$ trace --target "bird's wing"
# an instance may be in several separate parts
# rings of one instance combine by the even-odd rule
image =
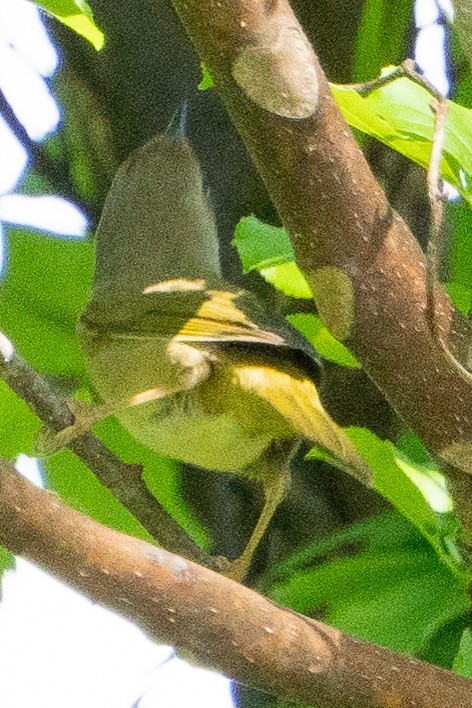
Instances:
[[[202,279],[170,279],[152,284],[122,302],[117,299],[110,303],[99,300],[91,301],[81,320],[82,324],[109,337],[117,335],[130,339],[155,337],[172,338],[182,342],[206,344],[221,343],[228,347],[247,344],[276,347],[281,358],[297,359],[297,364],[314,378],[319,375],[320,361],[317,353],[304,337],[281,316],[271,312],[251,293],[220,281],[215,286]]]

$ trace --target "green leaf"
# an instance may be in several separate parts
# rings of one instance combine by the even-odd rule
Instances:
[[[347,433],[359,451],[367,461],[374,474],[374,488],[381,494],[411,522],[429,542],[443,562],[456,574],[461,575],[463,570],[454,539],[458,532],[457,523],[452,513],[453,503],[447,489],[445,480],[439,471],[431,462],[422,464],[410,458],[388,441],[383,441],[366,429],[352,427]]]
[[[466,203],[463,202],[446,204],[445,217],[448,226],[451,230],[452,238],[451,260],[450,273],[452,283],[462,286],[467,289],[471,289],[472,279],[472,259],[470,255],[472,252],[472,211]]]
[[[81,377],[84,372],[83,356],[75,334],[76,322],[86,303],[91,284],[94,265],[94,244],[88,240],[73,240],[54,238],[26,230],[10,228],[7,232],[7,269],[0,283],[0,328],[11,340],[20,353],[36,369],[57,374]]]
[[[202,77],[197,87],[199,91],[204,91],[210,89],[214,87],[214,83],[213,78],[209,70],[206,65],[202,63],[201,66]]]
[[[159,455],[147,447],[137,442],[119,423],[116,419],[108,419],[96,425],[96,430],[102,440],[118,457],[126,462],[143,465],[143,477],[149,489],[168,512],[191,537],[202,547],[207,546],[209,542],[208,532],[196,518],[188,504],[182,496],[180,486],[180,464],[174,460]]]
[[[36,435],[41,426],[39,419],[31,412],[26,403],[13,392],[4,382],[0,379],[0,456],[11,459],[15,458],[20,453],[34,455],[34,443]]]
[[[81,512],[93,518],[99,522],[124,533],[150,541],[152,539],[142,526],[132,515],[97,479],[93,474],[77,457],[66,449],[52,456],[43,460],[41,464],[46,478],[47,487],[57,492],[66,503]]]
[[[68,504],[106,525],[128,534],[148,540],[152,540],[147,532],[128,510],[102,485],[88,468],[66,449],[42,461],[49,488],[57,492]],[[143,466],[143,476],[147,486],[163,506],[200,545],[205,545],[208,541],[208,534],[195,518],[180,494],[179,483],[179,467],[176,462],[158,455],[151,450],[137,443],[115,419],[108,419],[97,424],[96,431],[107,446],[124,462]]]
[[[332,92],[347,122],[352,126],[390,146],[413,161],[427,168],[429,164],[433,132],[433,116],[430,106],[432,97],[425,89],[407,78],[400,78],[365,97],[360,96],[353,88],[331,85]],[[446,123],[445,138],[441,172],[442,178],[453,185],[468,202],[472,204],[472,111],[456,104],[448,100],[449,110]],[[392,71],[392,67],[385,71]]]
[[[312,344],[322,357],[334,362],[339,365],[351,368],[361,368],[360,364],[356,358],[342,343],[335,339],[323,323],[319,317],[311,314],[301,313],[287,316],[288,321],[302,333],[308,341]]]
[[[292,297],[309,299],[313,297],[311,290],[303,274],[295,262],[295,254],[289,236],[284,228],[265,224],[254,216],[242,217],[236,228],[233,243],[237,250],[245,273],[255,270],[259,271],[264,279],[286,295]]]
[[[463,633],[460,642],[459,649],[454,661],[453,666],[454,671],[459,674],[468,678],[472,678],[472,631],[468,628],[466,628]]]
[[[354,549],[376,551],[379,547],[382,551],[410,544],[412,536],[417,541],[425,545],[424,539],[420,536],[412,524],[396,511],[389,511],[352,525],[344,527],[324,538],[319,539],[296,551],[287,559],[277,565],[270,573],[274,584],[291,577],[296,573],[312,564],[319,565],[324,557],[332,556],[334,552],[351,554]]]
[[[236,248],[242,263],[243,271],[247,273],[253,270],[260,270],[295,261],[295,254],[288,233],[283,227],[277,227],[264,223],[254,216],[248,216],[241,219],[235,229],[235,236],[232,243]]]
[[[462,616],[468,605],[466,580],[450,573],[410,525],[406,526],[399,514],[388,514],[352,527],[318,543],[318,548],[312,547],[311,568],[307,568],[309,558],[306,552],[298,553],[299,568],[292,562],[284,583],[280,580],[273,588],[271,595],[277,602],[288,605],[299,612],[319,615],[318,608],[323,608],[325,620],[347,632],[401,652],[414,654],[419,652],[442,625]],[[353,557],[352,542],[363,543],[366,547]],[[345,557],[332,558],[336,551]]]
[[[454,305],[463,315],[468,315],[472,307],[472,289],[468,288],[457,282],[452,282],[448,283],[445,283],[444,286]]]
[[[92,12],[88,3],[83,0],[31,0],[37,5],[44,10],[85,38],[94,46],[97,51],[103,47],[104,43],[104,37],[103,33],[98,27],[94,21]]]
[[[313,295],[311,289],[302,272],[294,261],[267,268],[260,269],[261,276],[278,290],[287,296],[302,299],[312,299]]]

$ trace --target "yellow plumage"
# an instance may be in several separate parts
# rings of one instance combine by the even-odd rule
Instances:
[[[112,186],[97,233],[97,266],[91,299],[79,324],[79,335],[84,348],[91,379],[101,399],[136,439],[162,454],[206,468],[243,475],[264,485],[266,501],[262,515],[243,555],[231,568],[232,577],[243,578],[255,549],[288,485],[290,463],[274,456],[274,443],[307,438],[336,457],[347,471],[368,484],[371,472],[346,435],[323,409],[316,386],[319,364],[315,350],[282,318],[268,312],[254,296],[221,280],[215,222],[201,183],[200,167],[188,142],[182,137],[158,136],[123,164]]]

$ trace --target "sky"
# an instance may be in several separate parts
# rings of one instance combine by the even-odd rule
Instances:
[[[230,708],[232,704],[228,681],[222,676],[191,666],[175,657],[171,647],[157,645],[129,622],[91,602],[26,561],[19,558],[14,571],[6,573],[2,583],[3,600],[0,605],[0,703],[11,708],[130,708],[135,704],[136,708]],[[59,70],[60,59],[48,36],[35,7],[24,0],[0,0],[0,87],[31,138],[39,142],[60,127],[61,112],[45,80]],[[58,235],[79,238],[86,234],[87,217],[73,205],[57,197],[29,197],[14,193],[28,165],[28,154],[0,116],[0,274],[5,261],[2,222],[32,226]],[[415,18],[419,31],[416,50],[416,59],[429,78],[445,94],[448,88],[444,55],[442,51],[444,29],[436,24],[437,10],[434,0],[422,0],[416,4]],[[39,484],[40,478],[35,461],[21,455],[17,467],[32,481]],[[450,3],[442,3],[445,10],[451,12]]]

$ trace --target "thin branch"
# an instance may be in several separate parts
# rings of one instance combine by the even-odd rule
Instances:
[[[427,252],[427,316],[431,332],[442,348],[444,353],[452,365],[467,384],[472,385],[472,374],[456,358],[449,349],[437,326],[436,313],[436,290],[439,283],[438,265],[444,218],[444,203],[446,199],[442,182],[440,169],[445,136],[446,119],[448,112],[448,101],[442,96],[441,99],[434,98],[431,104],[431,109],[434,116],[434,131],[430,162],[428,173],[428,191],[431,210],[431,224]]]
[[[387,73],[370,81],[356,84],[350,84],[349,87],[355,90],[360,95],[365,97],[400,78],[408,78],[427,90],[438,102],[443,102],[444,98],[438,89],[422,74],[415,69],[415,64],[413,60],[408,58],[404,62]]]
[[[67,507],[55,495],[33,486],[18,474],[9,462],[0,460],[0,543],[15,553],[30,559],[97,602],[129,618],[156,640],[176,645],[241,682],[280,696],[325,708],[378,708],[392,706],[399,708],[438,708],[471,705],[472,682],[450,672],[355,639],[327,625],[280,608],[253,591],[209,570],[139,540],[109,529]]]
[[[173,551],[213,568],[218,567],[218,560],[206,553],[187,535],[150,492],[143,479],[141,466],[125,463],[118,458],[98,439],[90,433],[75,440],[68,446],[77,457],[82,460],[104,486],[127,508],[158,543]],[[55,393],[44,378],[32,369],[15,351],[8,339],[0,332],[0,376],[15,393],[20,396],[47,427],[54,431],[59,431],[73,424],[74,416],[63,399]]]

